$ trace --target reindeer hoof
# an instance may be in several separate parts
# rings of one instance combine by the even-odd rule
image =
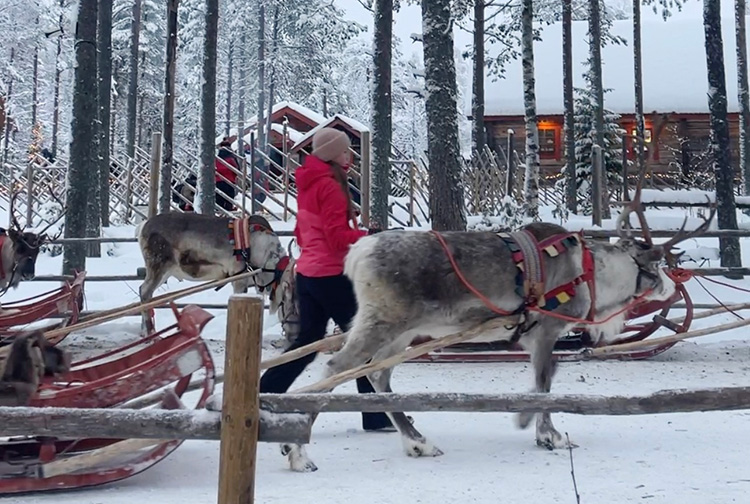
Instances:
[[[411,457],[435,457],[443,455],[442,451],[424,438],[417,440],[404,438],[404,448],[407,455]]]
[[[295,472],[300,472],[305,473],[314,472],[318,470],[317,466],[314,463],[308,456],[304,447],[297,445],[281,444],[281,451],[282,455],[287,456],[290,465],[290,469]]]
[[[579,446],[571,442],[569,443],[556,431],[537,432],[536,445],[550,450],[572,448],[576,448]]]
[[[520,429],[524,429],[528,428],[531,422],[535,416],[535,413],[521,412],[516,417],[516,424]]]

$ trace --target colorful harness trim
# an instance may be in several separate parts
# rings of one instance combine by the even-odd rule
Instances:
[[[233,248],[233,253],[237,261],[245,261],[249,268],[250,254],[250,246],[251,242],[250,238],[251,232],[258,231],[267,231],[264,227],[259,224],[250,224],[250,216],[245,218],[233,219],[229,220],[228,226],[229,232],[229,241]]]
[[[591,294],[591,306],[587,318],[593,321],[594,304],[594,265],[592,253],[585,245],[580,233],[575,233],[556,235],[537,243],[534,237],[529,231],[523,230],[518,232],[508,233],[497,233],[509,249],[518,270],[516,276],[516,291],[524,300],[524,307],[536,306],[546,311],[552,311],[562,304],[569,302],[575,295],[576,287],[582,283],[588,283]],[[571,281],[545,292],[545,278],[542,255],[542,251],[550,257],[556,257],[572,248],[579,245],[583,248],[582,267],[582,273]]]

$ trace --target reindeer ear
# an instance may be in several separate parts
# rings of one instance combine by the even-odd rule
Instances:
[[[7,230],[7,233],[10,239],[15,242],[16,241],[23,236],[22,235],[19,231],[18,231],[12,228]]]

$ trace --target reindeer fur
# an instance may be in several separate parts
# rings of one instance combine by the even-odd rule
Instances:
[[[136,231],[146,268],[146,277],[140,288],[141,302],[150,301],[155,290],[172,276],[180,280],[211,281],[242,273],[246,267],[244,261],[238,261],[233,254],[233,247],[229,241],[229,219],[206,214],[171,212],[156,215],[140,224]],[[276,234],[262,232],[250,232],[250,262],[252,267],[268,269],[270,271],[258,273],[255,277],[232,282],[234,293],[246,292],[249,285],[262,286],[270,284],[275,278],[274,270],[280,259],[287,255]],[[270,224],[261,216],[251,216],[251,224],[259,224],[272,231]],[[276,294],[271,301],[271,312],[275,311],[279,303]],[[144,329],[151,331],[150,320],[144,315]]]
[[[332,356],[325,368],[325,378],[371,361],[380,361],[405,350],[415,336],[426,335],[436,338],[472,327],[499,315],[488,308],[461,283],[436,237],[427,232],[394,230],[362,238],[351,247],[345,262],[345,273],[353,282],[359,308],[343,348]],[[628,238],[615,243],[586,240],[586,245],[593,253],[595,264],[596,297],[595,318],[600,320],[619,310],[635,297],[650,288],[654,291],[645,299],[664,300],[674,293],[675,284],[658,266],[664,252],[659,248],[648,249]],[[472,285],[503,310],[514,311],[524,302],[515,291],[516,266],[507,247],[499,237],[490,232],[444,232],[443,236],[463,274]],[[528,311],[519,344],[530,353],[535,377],[535,391],[549,393],[555,369],[552,353],[555,342],[577,324]],[[581,273],[582,248],[576,245],[554,258],[542,253],[545,272],[545,291],[570,281]],[[406,453],[411,456],[436,456],[442,453],[413,426],[404,413],[388,413],[401,435]],[[567,446],[553,424],[550,414],[536,415],[536,443],[550,449]],[[590,306],[588,287],[582,283],[570,301],[557,307],[556,312],[581,319],[586,317]],[[301,445],[283,445],[282,453],[287,454],[293,470],[305,472],[317,469]],[[606,324],[588,327],[594,342],[607,341],[620,333],[625,317],[624,313]],[[539,223],[526,226],[538,240],[567,231],[560,226]],[[391,392],[390,369],[367,376],[377,392]],[[497,341],[510,339],[516,329],[502,330],[473,339],[473,341]],[[517,424],[525,429],[534,417],[534,413],[520,413]]]
[[[38,330],[16,336],[10,346],[4,350],[4,355],[0,359],[0,406],[20,406],[27,405],[37,390],[44,376],[52,376],[70,371],[71,357],[69,353],[53,346],[47,341],[42,332]]]

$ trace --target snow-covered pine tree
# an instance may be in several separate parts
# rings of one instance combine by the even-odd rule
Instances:
[[[595,142],[596,132],[594,128],[594,108],[595,98],[590,84],[591,75],[589,69],[584,75],[587,86],[583,88],[575,88],[576,95],[574,101],[575,111],[574,120],[576,171],[576,186],[579,210],[585,215],[590,215],[592,210],[592,147]],[[622,182],[622,139],[625,132],[619,125],[618,120],[620,116],[604,107],[604,128],[603,167],[606,174],[606,185],[610,188],[615,187]],[[557,182],[558,189],[565,190],[565,176]],[[563,208],[557,210],[554,214],[565,215]],[[567,165],[562,168],[562,174],[566,174],[568,169]],[[609,89],[604,89],[605,96]],[[591,62],[586,62],[589,67]]]

